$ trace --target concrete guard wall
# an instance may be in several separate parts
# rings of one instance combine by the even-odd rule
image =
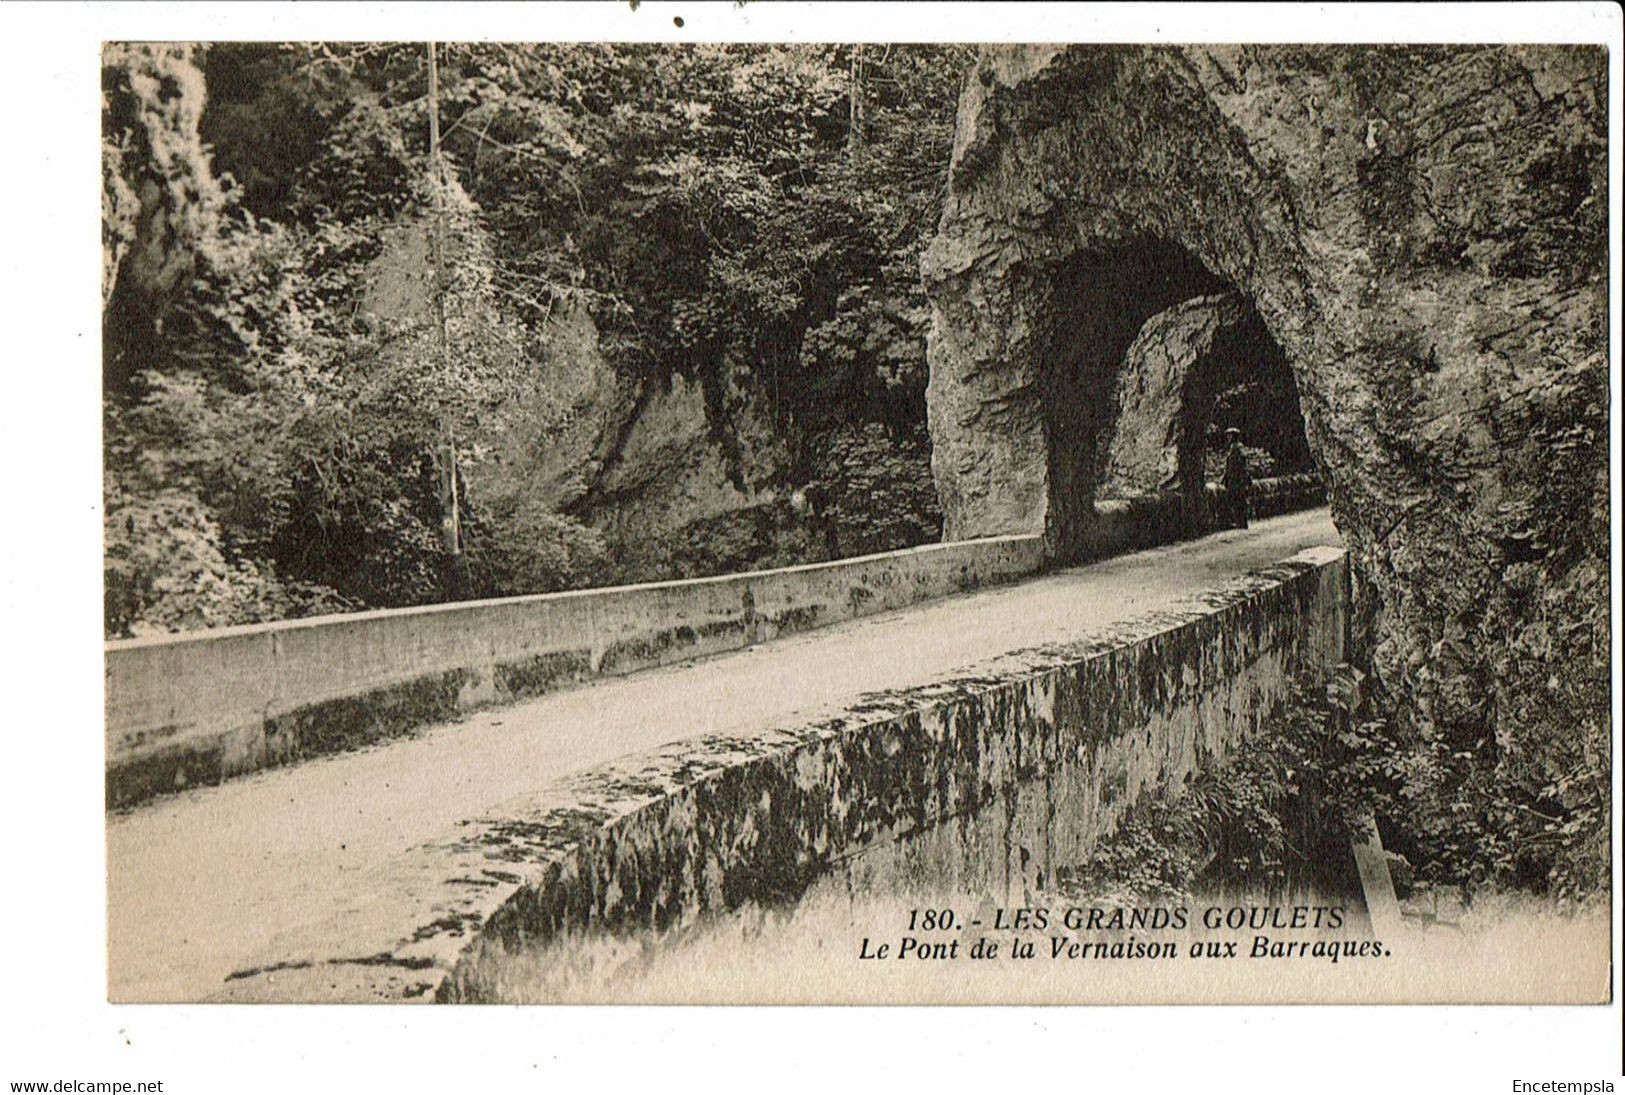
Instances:
[[[379,867],[368,891],[380,896],[333,920],[292,931],[231,976],[217,999],[245,1001],[464,1001],[549,998],[549,979],[599,975],[708,914],[756,903],[795,902],[817,883],[876,890],[955,889],[1020,898],[1079,862],[1140,796],[1174,787],[1261,724],[1300,674],[1321,675],[1345,655],[1349,571],[1343,549],[1317,548],[1219,587],[1180,609],[1143,616],[1076,643],[1013,653],[969,672],[910,690],[861,697],[835,718],[750,735],[685,742],[583,773],[463,823],[456,832]]]
[[[710,578],[304,619],[189,634],[110,642],[105,647],[107,805],[127,806],[156,794],[376,741],[489,704],[530,696],[586,679],[668,664],[1035,573],[1046,563],[1040,536],[1008,536],[935,545],[827,563]]]

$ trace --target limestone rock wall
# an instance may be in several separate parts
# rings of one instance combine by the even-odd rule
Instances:
[[[580,300],[561,299],[534,337],[540,351],[529,359],[530,376],[502,407],[488,414],[476,442],[495,458],[465,469],[477,493],[520,489],[550,509],[572,513],[604,535],[617,567],[604,581],[659,579],[732,572],[788,561],[772,558],[772,520],[789,512],[774,484],[791,461],[761,397],[747,384],[726,384],[721,412],[709,404],[704,382],[677,375],[667,383],[621,377],[603,355],[592,316]],[[403,220],[385,233],[380,254],[369,270],[360,310],[371,322],[427,340],[433,328],[430,222],[421,216]],[[464,277],[448,295],[448,321],[454,345],[470,346],[476,359],[512,353],[525,336],[479,277]],[[452,263],[459,269],[488,272],[490,242],[467,196],[456,186],[447,188],[455,231],[448,233]],[[405,341],[393,343],[387,353],[424,352]],[[727,438],[714,424],[725,413]]]
[[[781,483],[791,462],[787,444],[773,431],[771,413],[752,383],[725,381],[726,430],[718,430],[704,381],[675,374],[667,385],[647,380],[641,392],[630,385],[621,393],[620,412],[601,440],[601,456],[579,512],[614,544],[624,580],[651,580],[720,574],[803,561],[810,556],[810,532],[798,529]]]
[[[1607,737],[1606,53],[1595,47],[996,47],[986,52],[964,87],[944,218],[923,267],[932,306],[929,409],[947,536],[1044,530],[1063,554],[1091,520],[1094,485],[1077,450],[1098,443],[1099,406],[1116,367],[1118,345],[1076,348],[1077,334],[1096,336],[1113,296],[1081,309],[1076,288],[1112,284],[1118,310],[1139,309],[1159,288],[1153,275],[1114,275],[1137,250],[1174,248],[1251,301],[1295,369],[1309,441],[1328,481],[1333,514],[1351,549],[1375,669],[1432,726],[1463,748],[1528,759],[1548,777]]]
[[[1127,352],[1115,389],[1116,413],[1104,451],[1105,466],[1101,494],[1122,497],[1178,490],[1193,495],[1202,489],[1205,411],[1212,394],[1197,390],[1204,385],[1200,365],[1222,333],[1240,319],[1242,302],[1234,293],[1193,298],[1148,319]]]

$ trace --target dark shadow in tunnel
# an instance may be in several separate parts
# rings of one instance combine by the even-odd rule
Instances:
[[[1048,357],[1041,372],[1050,465],[1050,536],[1064,558],[1090,518],[1098,473],[1097,440],[1112,419],[1108,396],[1125,354],[1148,318],[1183,300],[1224,290],[1225,284],[1184,248],[1156,238],[1144,237],[1108,250],[1084,252],[1070,258],[1051,274],[1046,329],[1037,333]]]
[[[1222,468],[1226,429],[1239,428],[1249,457],[1249,465],[1254,478],[1319,472],[1308,442],[1296,381],[1285,352],[1272,338],[1260,314],[1248,303],[1241,321],[1217,342],[1205,368],[1207,405],[1200,410],[1205,425],[1203,469],[1206,481],[1218,480]]]
[[[1123,429],[1143,433],[1162,431],[1178,442],[1178,471],[1161,482],[1113,493],[1124,498],[1179,492],[1193,512],[1200,507],[1204,481],[1215,480],[1224,458],[1226,429],[1239,428],[1254,479],[1315,471],[1291,365],[1252,304],[1184,247],[1148,235],[1111,248],[1081,252],[1057,265],[1046,284],[1048,307],[1042,311],[1038,342],[1048,357],[1041,370],[1050,480],[1049,535],[1058,559],[1072,558],[1085,540],[1106,475],[1107,449],[1119,425],[1126,358],[1149,321],[1188,301],[1234,294],[1236,316],[1219,328],[1176,385],[1179,391],[1160,421],[1123,421]]]

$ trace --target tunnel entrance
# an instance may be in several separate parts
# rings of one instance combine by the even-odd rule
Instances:
[[[1183,247],[1146,235],[1110,248],[1079,252],[1054,269],[1038,339],[1049,488],[1049,530],[1058,557],[1075,556],[1095,519],[1097,500],[1175,499],[1191,534],[1201,530],[1209,494],[1204,485],[1220,479],[1229,429],[1239,429],[1253,479],[1315,472],[1291,364],[1251,301]]]

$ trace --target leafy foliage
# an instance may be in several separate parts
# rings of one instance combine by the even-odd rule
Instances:
[[[916,502],[930,495],[923,421],[925,306],[917,259],[940,206],[958,82],[970,54],[960,47],[871,48],[855,84],[851,47],[702,47],[675,50],[628,46],[532,47],[459,47],[456,55],[470,93],[466,110],[447,130],[473,194],[488,214],[504,286],[533,299],[518,306],[535,313],[565,293],[590,302],[606,356],[623,375],[656,384],[681,373],[706,385],[710,432],[737,461],[741,382],[765,394],[776,428],[790,443],[792,457],[779,486],[791,488],[829,479],[826,455],[835,437],[883,424],[896,465],[914,475]],[[923,529],[935,526],[934,500],[908,518]],[[842,528],[840,541],[869,542],[871,530]],[[853,129],[853,99],[861,105],[862,135]]]
[[[941,530],[940,510],[924,460],[925,438],[917,437],[900,447],[877,422],[832,431],[815,461],[814,489],[821,493],[822,517],[829,523],[833,541],[830,554],[840,556],[861,555],[938,540]]]
[[[430,171],[424,49],[409,44],[109,45],[102,68],[106,633],[114,637],[472,595],[507,595],[643,577],[621,531],[592,523],[612,453],[595,453],[564,486],[541,487],[542,471],[581,418],[583,395],[547,391],[538,381],[569,349],[559,317],[584,313],[628,403],[683,379],[703,390],[706,440],[725,453],[733,486],[768,500],[742,520],[700,519],[670,538],[676,574],[874,551],[934,539],[940,527],[924,426],[926,300],[915,271],[941,204],[965,46],[698,46],[454,44],[441,48],[444,172]],[[1231,870],[1268,879],[1286,863],[1292,812],[1316,801],[1373,812],[1425,873],[1580,893],[1607,883],[1608,691],[1607,516],[1606,376],[1579,362],[1534,392],[1491,390],[1467,426],[1508,443],[1502,481],[1539,487],[1487,501],[1458,483],[1432,483],[1434,498],[1464,497],[1461,509],[1411,517],[1450,523],[1455,541],[1487,563],[1465,570],[1439,552],[1395,552],[1410,600],[1384,608],[1417,648],[1376,650],[1373,665],[1405,667],[1415,686],[1405,725],[1384,718],[1375,680],[1339,699],[1307,698],[1288,713],[1274,752],[1231,763],[1150,828],[1163,825]],[[1213,423],[1243,427],[1261,473],[1306,462],[1289,371],[1262,331],[1248,335],[1218,387]],[[457,466],[467,577],[448,569],[441,537],[447,460]],[[1100,870],[1143,866],[1147,885],[1184,886],[1190,865],[1138,846]],[[428,275],[434,209],[444,210],[446,345],[442,349]],[[1574,163],[1552,159],[1535,194],[1560,204],[1580,192]],[[771,432],[786,454],[764,470],[745,456],[749,432]],[[1416,429],[1405,401],[1381,409],[1403,437],[1455,435]]]
[[[1063,880],[1066,887],[1096,900],[1143,901],[1190,898],[1198,889],[1232,888],[1254,894],[1284,892],[1297,887],[1336,885],[1334,865],[1347,859],[1349,834],[1360,830],[1370,810],[1363,775],[1337,715],[1348,694],[1349,683],[1363,676],[1345,665],[1323,691],[1298,683],[1291,699],[1221,760],[1194,773],[1170,794],[1145,799],[1131,807],[1115,832]]]
[[[1070,890],[1125,902],[1187,897],[1200,887],[1235,887],[1254,892],[1279,891],[1347,859],[1349,838],[1375,821],[1388,850],[1404,857],[1420,879],[1489,889],[1516,888],[1551,894],[1561,902],[1576,902],[1606,889],[1606,750],[1544,787],[1544,798],[1480,765],[1473,751],[1454,749],[1441,736],[1422,737],[1387,714],[1396,708],[1365,672],[1347,664],[1338,667],[1324,688],[1297,683],[1291,699],[1219,764],[1199,773],[1173,794],[1145,800],[1130,809],[1115,833],[1063,880]]]
[[[440,540],[442,475],[449,440],[459,469],[470,595],[496,595],[567,587],[627,574],[613,545],[583,521],[595,502],[591,467],[574,491],[539,498],[525,456],[567,428],[577,408],[535,390],[558,309],[587,308],[605,357],[634,389],[681,373],[705,385],[709,433],[737,463],[741,385],[762,393],[791,455],[769,492],[809,485],[827,493],[831,551],[875,550],[930,538],[938,528],[923,426],[925,310],[916,261],[939,204],[958,79],[969,54],[961,47],[709,47],[444,45],[440,50],[446,175],[430,183],[424,53],[419,45],[241,44],[109,47],[104,56],[104,222],[107,628],[110,635],[245,622],[348,607],[423,603],[453,590]],[[430,212],[445,210],[447,351],[441,352],[427,279]],[[766,527],[757,556],[780,559],[779,533]],[[721,544],[694,556],[734,559],[738,547]],[[782,546],[811,551],[803,531]]]

